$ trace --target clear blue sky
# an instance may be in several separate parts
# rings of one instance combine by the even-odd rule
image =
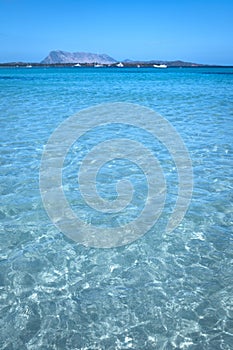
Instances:
[[[233,65],[233,0],[110,0],[25,0],[0,0],[0,62],[13,61],[41,61],[51,50],[58,49],[69,51],[81,51],[99,53],[106,53],[119,60],[128,58],[142,60],[158,59],[165,60],[174,60],[178,59],[202,63]]]

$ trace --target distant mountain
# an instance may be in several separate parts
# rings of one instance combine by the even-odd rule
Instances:
[[[200,64],[191,62],[187,62],[179,60],[173,61],[157,61],[151,60],[153,61],[149,61],[146,63],[153,64],[165,64],[169,67],[199,67],[204,65],[202,64]]]
[[[124,59],[123,62],[128,63],[133,63],[134,61],[135,60],[128,59]]]
[[[140,64],[145,65],[152,65],[157,64],[159,65],[164,64],[168,66],[169,67],[200,67],[204,65],[202,64],[200,64],[191,62],[187,62],[179,60],[173,61],[169,61],[153,60],[147,61],[133,60],[128,59],[121,61],[124,62],[125,64],[134,65]]]
[[[62,64],[71,63],[91,63],[110,64],[118,62],[113,58],[105,54],[97,54],[93,53],[77,52],[72,53],[64,51],[58,50],[57,50],[55,51],[51,51],[47,57],[43,60],[40,62],[43,64],[54,64],[58,63]]]
[[[147,61],[127,59],[121,61],[121,63],[113,58],[106,54],[101,54],[81,52],[74,52],[74,53],[58,50],[55,51],[51,51],[48,56],[43,59],[40,63],[34,62],[12,62],[0,63],[0,67],[9,66],[35,66],[45,65],[58,66],[70,66],[74,65],[78,63],[88,67],[95,66],[98,64],[105,66],[109,66],[113,67],[118,66],[117,63],[122,65],[122,61],[124,67],[152,67],[155,65],[160,65],[162,64],[168,67],[210,67],[214,65],[206,65],[178,60],[174,61],[170,61],[152,60]]]

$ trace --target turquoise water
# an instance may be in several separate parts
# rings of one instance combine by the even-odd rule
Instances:
[[[233,190],[233,144],[233,69],[202,68],[157,70],[153,69],[25,68],[1,68],[0,73],[0,121],[1,173],[0,184],[1,200],[0,217],[1,221],[0,250],[0,349],[102,349],[155,349],[224,350],[233,348]],[[159,144],[151,145],[158,154],[165,173],[168,189],[165,210],[153,229],[132,244],[118,248],[106,249],[86,248],[70,240],[52,224],[43,207],[39,189],[39,169],[43,148],[52,132],[63,120],[84,108],[94,106],[104,102],[130,102],[149,107],[158,112],[174,126],[183,139],[188,149],[193,163],[194,185],[192,201],[183,222],[171,233],[165,233],[164,228],[177,194],[177,177],[174,164],[168,153]],[[86,214],[74,191],[77,167],[74,163],[90,146],[83,143],[80,152],[75,144],[67,157],[63,177],[66,193],[77,212],[86,220],[100,220],[90,217],[90,211]],[[146,186],[136,179],[135,169],[127,163],[127,176],[131,176],[140,194],[146,195]],[[107,189],[99,189],[103,196],[114,195],[114,190],[106,179]],[[135,195],[134,202],[138,211],[144,198]],[[101,127],[93,136],[101,140],[105,134]],[[127,130],[134,137],[134,130]]]

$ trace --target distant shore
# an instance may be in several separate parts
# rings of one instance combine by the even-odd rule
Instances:
[[[0,63],[0,68],[2,67],[15,68],[20,68],[29,67],[27,68],[36,67],[42,67],[49,68],[66,67],[83,68],[81,67],[90,68],[95,68],[96,64],[97,63],[85,63],[79,64],[81,65],[77,67],[74,63],[58,63],[46,64],[31,62],[10,62],[6,63]],[[233,64],[232,66],[228,65],[229,66],[219,65],[196,64],[189,65],[182,62],[183,63],[175,62],[170,62],[172,63],[167,63],[167,68],[233,68]],[[154,66],[155,62],[124,62],[122,68],[154,68]],[[116,66],[120,63],[118,61],[117,63],[109,64],[101,64],[101,67],[106,68],[119,68]]]

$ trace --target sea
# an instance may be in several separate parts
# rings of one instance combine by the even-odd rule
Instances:
[[[145,68],[85,68],[79,67],[57,68],[36,67],[28,68],[17,67],[13,68],[0,68],[0,228],[0,349],[5,350],[145,350],[233,350],[233,68],[169,68],[165,69]],[[50,217],[42,200],[40,184],[41,161],[47,142],[56,129],[70,117],[89,109],[107,104],[113,108],[117,103],[130,104],[145,108],[157,113],[172,126],[186,147],[193,168],[187,177],[187,183],[192,183],[192,197],[184,211],[183,218],[172,231],[167,231],[166,226],[179,194],[179,169],[165,144],[135,126],[120,124],[116,131],[117,118],[112,125],[99,125],[75,142],[66,152],[62,172],[63,191],[69,204],[87,227],[96,226],[100,234],[108,227],[122,227],[142,213],[148,191],[147,178],[142,168],[124,157],[110,160],[108,154],[101,152],[101,162],[107,159],[96,175],[96,188],[99,196],[110,202],[117,198],[117,182],[125,177],[133,187],[132,205],[120,212],[102,213],[86,204],[78,186],[78,174],[84,158],[96,144],[115,138],[134,139],[151,149],[152,155],[157,158],[166,181],[166,199],[160,215],[147,232],[140,232],[136,239],[107,247],[88,244],[71,239]],[[152,205],[148,215],[153,215],[154,209]],[[93,164],[98,158],[97,154],[93,159]],[[127,122],[127,108],[124,115]]]

